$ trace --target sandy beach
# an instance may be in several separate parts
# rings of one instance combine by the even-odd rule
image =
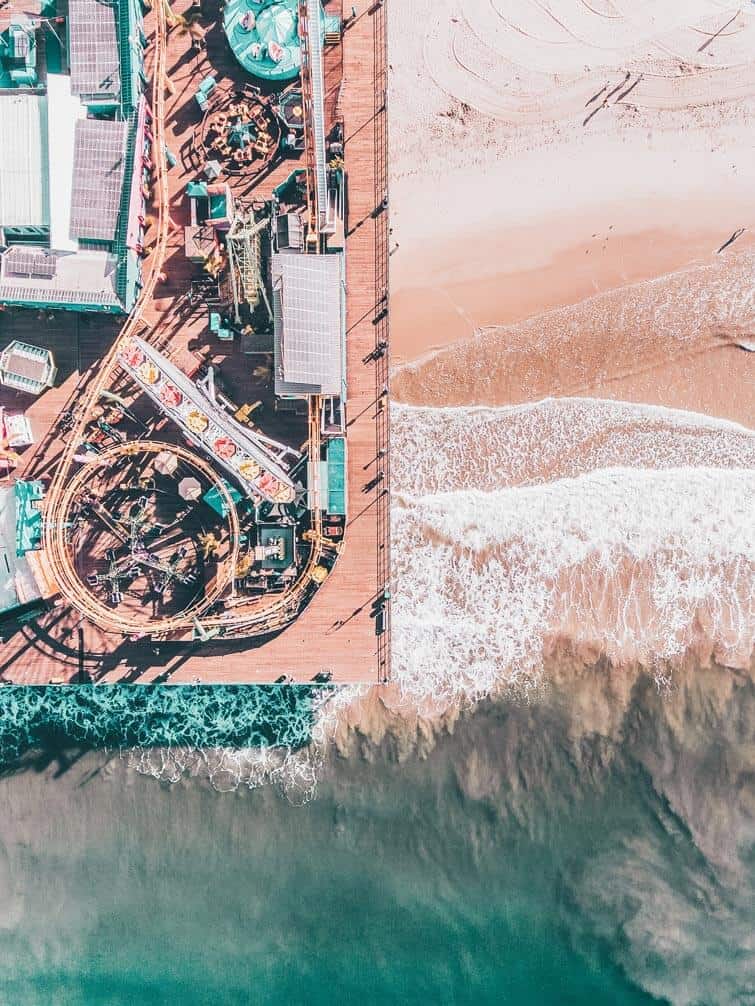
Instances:
[[[572,653],[621,674],[641,664],[666,681],[685,659],[751,670],[755,633],[755,546],[751,518],[755,433],[755,354],[741,347],[755,339],[755,166],[751,139],[755,122],[755,10],[712,0],[649,2],[558,0],[394,4],[390,19],[392,379],[394,526],[396,584],[394,676],[415,699],[431,693],[437,706],[543,680],[548,655]]]
[[[632,304],[653,298],[662,315],[665,302],[663,282],[640,298],[642,284],[710,267],[722,297],[741,304],[739,316],[711,311],[704,295],[683,308],[688,328],[748,334],[754,321],[741,256],[755,245],[755,161],[750,154],[755,108],[755,15],[711,0],[687,4],[581,4],[574,0],[547,4],[468,4],[461,10],[449,3],[399,5],[391,20],[393,365],[396,369],[394,396],[410,402],[507,404],[550,394],[592,394],[702,411],[751,423],[755,358],[715,340],[688,339],[683,352],[666,353],[665,336],[645,313],[632,324]],[[522,387],[523,345],[537,317],[545,328],[559,308],[558,323],[579,326],[602,294],[610,294],[611,312],[620,313],[637,374],[628,379],[625,354],[603,354],[607,332],[601,331],[578,380],[562,382],[560,357],[550,356],[539,382]],[[509,380],[459,388],[459,375],[479,349],[465,351],[465,343],[484,332],[486,364],[494,354]],[[512,338],[519,343],[515,362],[507,357]],[[439,384],[440,354],[448,379]]]

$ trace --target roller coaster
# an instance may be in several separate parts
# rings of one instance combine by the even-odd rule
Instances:
[[[322,561],[335,547],[323,537],[318,463],[309,464],[308,496],[311,519],[309,554],[296,579],[282,593],[270,594],[218,613],[209,611],[231,584],[239,554],[240,523],[237,508],[219,476],[207,462],[185,448],[148,441],[125,441],[96,456],[96,465],[106,464],[133,453],[167,449],[199,470],[220,492],[230,523],[230,552],[224,570],[202,596],[177,614],[159,619],[139,620],[103,603],[82,581],[75,568],[69,531],[80,495],[93,471],[89,462],[73,473],[77,463],[77,445],[83,440],[90,415],[120,368],[119,358],[132,336],[139,332],[146,343],[156,339],[153,331],[141,332],[143,315],[154,295],[167,254],[170,229],[168,171],[165,138],[165,96],[167,85],[168,28],[175,18],[167,0],[161,0],[154,6],[154,27],[152,85],[153,134],[155,150],[155,192],[156,240],[140,297],[109,352],[102,359],[74,409],[73,421],[44,502],[43,543],[50,573],[65,601],[102,630],[127,636],[146,635],[154,639],[222,636],[232,638],[267,635],[282,629],[297,616],[319,583],[318,569]],[[308,430],[308,458],[320,458],[322,399],[318,396],[309,397]]]

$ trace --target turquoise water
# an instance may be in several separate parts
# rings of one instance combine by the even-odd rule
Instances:
[[[752,687],[712,702],[715,691],[665,699],[649,686],[630,703],[616,730],[583,729],[580,735],[559,701],[487,706],[468,716],[428,751],[393,734],[377,745],[358,737],[347,757],[326,752],[315,799],[294,807],[275,786],[221,794],[196,778],[168,786],[134,772],[123,758],[93,752],[60,773],[56,764],[1,779],[3,815],[0,888],[0,1003],[119,1004],[450,1003],[570,1004],[744,1003],[755,974],[745,951],[752,929],[753,862],[745,808],[746,745],[755,705]]]
[[[283,746],[295,749],[309,741],[312,723],[312,689],[308,686],[239,687],[235,686],[108,686],[74,685],[33,688],[9,685],[0,689],[0,766],[6,766],[32,748],[46,746],[84,745],[93,747],[172,746],[204,747],[210,745],[237,747]]]
[[[560,862],[552,861],[547,834],[535,843],[507,828],[499,830],[484,811],[458,818],[450,791],[442,794],[445,811],[439,818],[434,787],[404,788],[400,773],[389,770],[376,792],[364,779],[364,798],[351,791],[354,781],[343,777],[319,799],[297,808],[271,792],[219,795],[195,783],[165,789],[148,779],[130,778],[121,764],[83,784],[86,765],[69,778],[39,786],[39,795],[59,786],[68,794],[64,806],[55,794],[54,821],[47,820],[15,865],[27,871],[17,911],[20,931],[2,934],[7,1001],[72,1003],[213,1003],[452,1002],[643,1003],[651,1000],[632,988],[596,940],[573,946],[558,903]]]

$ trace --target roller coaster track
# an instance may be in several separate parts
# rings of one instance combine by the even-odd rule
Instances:
[[[92,468],[108,464],[118,458],[149,451],[154,454],[167,450],[200,472],[220,493],[228,513],[231,547],[227,562],[207,593],[197,602],[186,608],[177,616],[141,622],[133,611],[123,615],[99,601],[93,594],[85,590],[69,560],[58,572],[62,580],[59,585],[69,600],[74,596],[77,609],[92,622],[106,629],[126,635],[165,634],[192,624],[199,613],[217,600],[229,584],[238,558],[240,531],[238,516],[231,497],[222,480],[207,462],[180,446],[156,442],[126,441],[103,452],[93,464],[84,465],[64,488],[59,504],[66,515],[71,512],[77,497],[91,481]],[[65,540],[67,528],[63,527],[62,532]]]
[[[165,97],[167,78],[168,21],[173,16],[167,0],[159,0],[154,9],[155,23],[153,50],[152,95],[153,135],[155,148],[157,235],[147,278],[139,299],[112,347],[100,363],[96,373],[83,391],[81,403],[75,413],[75,421],[45,499],[43,542],[51,573],[65,600],[102,629],[126,635],[141,631],[155,638],[163,638],[195,628],[201,613],[209,608],[228,584],[238,558],[239,538],[238,514],[229,496],[226,502],[230,513],[232,539],[228,578],[219,580],[201,602],[173,617],[136,627],[133,617],[125,618],[103,604],[87,590],[75,571],[68,536],[68,520],[77,494],[83,487],[92,468],[86,465],[75,475],[70,475],[78,445],[84,439],[89,416],[118,368],[118,356],[130,338],[138,331],[145,310],[151,301],[167,254],[170,229],[168,168],[165,156]],[[318,566],[327,546],[322,537],[319,480],[319,463],[311,464],[309,490],[312,519],[313,542],[308,559],[296,581],[283,593],[256,601],[249,611],[232,610],[201,618],[202,630],[219,630],[225,638],[267,634],[282,628],[295,618],[310,595],[314,568]],[[319,397],[312,397],[309,406],[309,457],[319,462],[321,442],[320,430],[321,404]],[[186,452],[192,464],[218,484],[217,475],[201,458]],[[141,336],[150,342],[156,338],[155,333],[147,332]],[[121,448],[137,450],[135,443],[126,442]],[[171,450],[180,454],[184,449],[171,446]],[[100,459],[107,460],[111,452],[106,452]]]
[[[265,634],[284,627],[295,617],[304,605],[313,581],[312,572],[320,563],[326,548],[322,534],[319,475],[320,428],[322,403],[319,396],[314,396],[310,399],[309,412],[309,432],[310,458],[314,457],[316,461],[310,468],[308,488],[310,496],[314,542],[307,561],[297,580],[283,594],[272,595],[266,600],[257,603],[253,609],[246,613],[226,613],[201,619],[203,627],[222,629],[224,638]]]

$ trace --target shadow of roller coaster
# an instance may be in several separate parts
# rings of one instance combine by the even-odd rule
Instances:
[[[76,494],[89,476],[88,465],[74,473],[76,445],[85,439],[84,433],[93,409],[119,369],[119,356],[133,335],[140,331],[144,310],[151,301],[167,255],[170,230],[168,168],[165,157],[155,157],[156,241],[142,293],[120,334],[82,394],[82,401],[45,499],[43,542],[50,569],[64,598],[85,617],[104,630],[129,636],[142,632],[154,640],[186,638],[187,631],[194,631],[201,639],[217,636],[228,640],[275,635],[294,620],[320,586],[314,574],[322,559],[336,560],[332,544],[323,538],[318,465],[313,465],[308,492],[310,501],[312,546],[298,578],[282,593],[261,598],[252,607],[213,614],[207,612],[230,584],[239,552],[238,514],[229,496],[229,516],[235,524],[231,529],[232,551],[227,564],[227,581],[219,580],[200,603],[171,618],[152,620],[137,628],[132,617],[126,619],[91,595],[81,583],[74,568],[66,532]],[[154,4],[155,30],[153,49],[152,96],[154,146],[157,151],[166,149],[164,131],[168,24],[176,22],[167,0]],[[309,399],[309,457],[320,457],[320,426],[322,402],[317,395]],[[186,452],[190,463],[200,468],[205,465],[214,482],[218,475],[194,453]],[[134,448],[136,441],[109,450]],[[109,454],[105,452],[97,457],[100,462]],[[152,342],[149,331],[142,336]],[[171,451],[178,453],[175,445],[168,445]],[[221,498],[225,499],[224,487],[220,487]]]

